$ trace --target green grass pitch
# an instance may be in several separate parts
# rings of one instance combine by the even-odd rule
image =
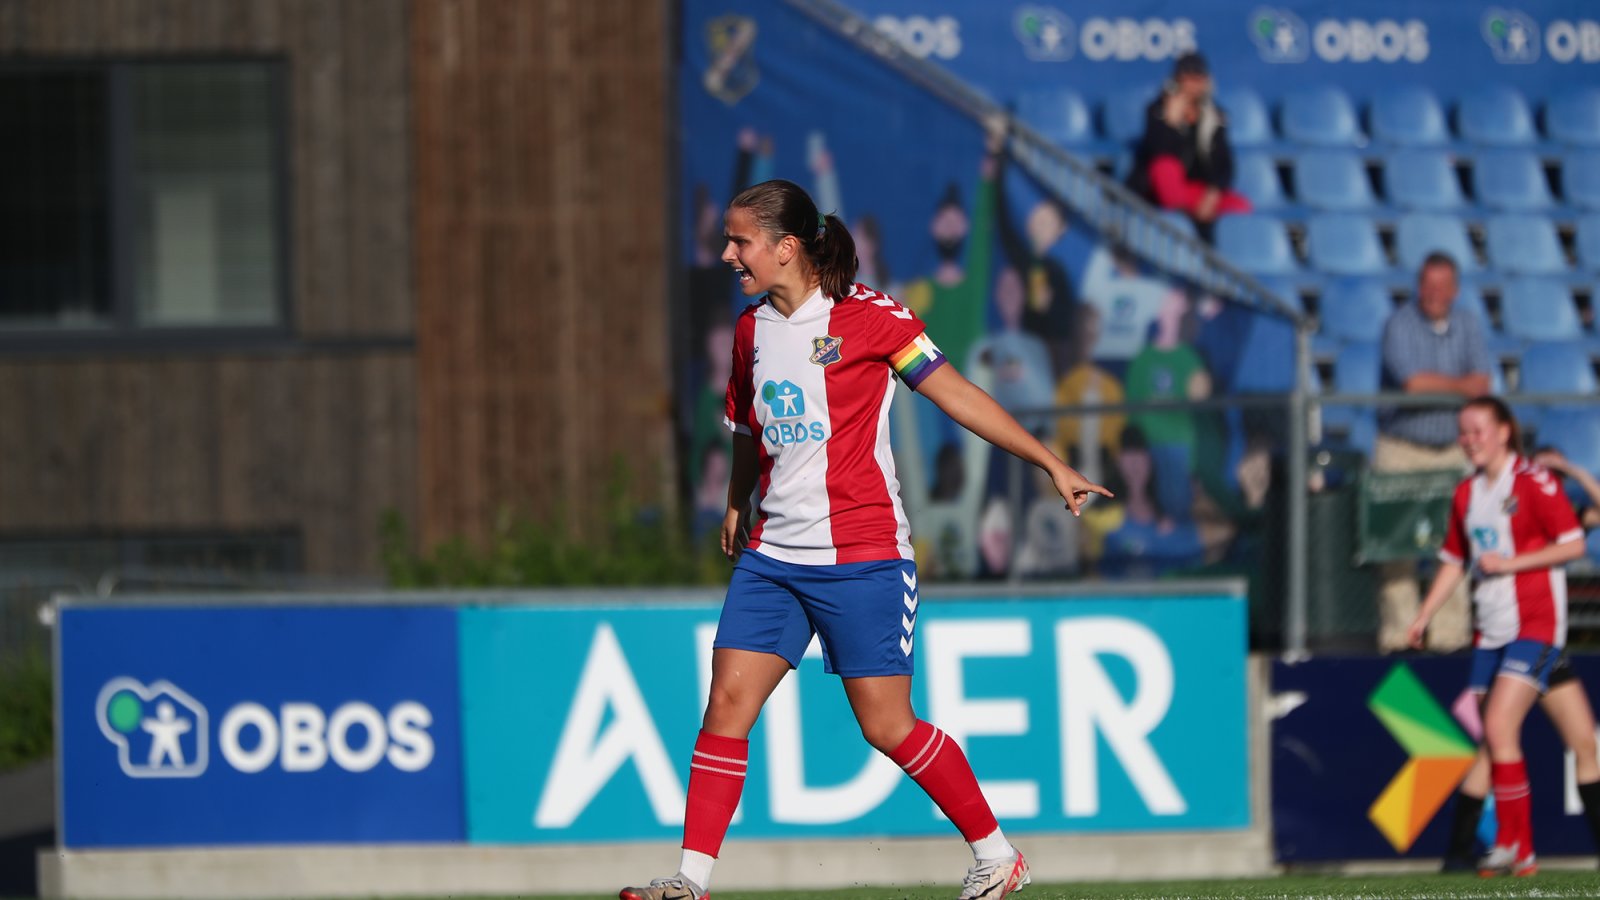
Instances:
[[[1548,871],[1530,878],[1481,879],[1471,875],[1295,876],[1250,880],[1045,884],[1035,883],[1016,895],[1016,900],[1412,900],[1499,900],[1503,898],[1600,898],[1600,872],[1588,871]],[[960,885],[909,888],[865,888],[829,891],[713,891],[713,900],[954,900]],[[545,900],[611,900],[615,894],[567,896]]]

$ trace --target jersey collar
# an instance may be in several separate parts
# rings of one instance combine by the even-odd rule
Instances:
[[[826,297],[819,286],[801,303],[792,316],[786,318],[774,308],[769,295],[766,300],[756,311],[755,315],[760,318],[772,321],[794,323],[809,321],[825,315],[829,312],[834,304],[832,300]]]

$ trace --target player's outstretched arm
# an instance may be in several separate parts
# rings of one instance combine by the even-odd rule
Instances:
[[[991,444],[1041,468],[1050,474],[1056,488],[1074,515],[1078,515],[1082,504],[1092,492],[1111,498],[1112,492],[1100,485],[1092,483],[1060,459],[1020,424],[989,395],[947,364],[939,367],[920,383],[917,389],[954,420]]]

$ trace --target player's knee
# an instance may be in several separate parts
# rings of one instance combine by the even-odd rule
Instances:
[[[858,721],[861,732],[867,743],[883,754],[888,755],[902,744],[910,733],[915,724],[914,718],[908,722],[890,720]]]

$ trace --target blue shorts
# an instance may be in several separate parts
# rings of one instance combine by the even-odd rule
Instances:
[[[777,654],[797,668],[814,634],[820,637],[826,671],[846,678],[914,673],[914,631],[918,600],[915,562],[902,559],[830,565],[803,565],[778,562],[755,551],[745,551],[734,568],[719,621],[714,648],[729,648]]]
[[[1477,648],[1473,651],[1468,689],[1477,693],[1486,693],[1495,677],[1502,675],[1517,678],[1535,686],[1541,694],[1548,692],[1550,676],[1563,656],[1561,648],[1533,640],[1518,639],[1498,649]]]

